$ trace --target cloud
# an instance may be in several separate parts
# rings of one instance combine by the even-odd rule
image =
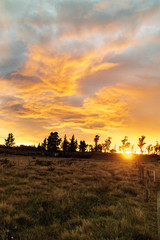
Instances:
[[[55,95],[62,96],[70,96],[78,93],[78,80],[84,76],[100,70],[106,70],[116,66],[117,64],[109,62],[103,63],[103,56],[96,50],[88,52],[81,56],[75,58],[75,57],[69,54],[61,52],[58,52],[55,50],[44,49],[35,45],[29,47],[28,58],[21,67],[21,68],[5,76],[7,81],[9,80],[11,85],[15,88],[21,93],[19,94],[24,94],[31,90],[34,94],[39,95],[43,94],[47,92],[51,92]]]
[[[3,135],[12,129],[16,132],[19,140],[23,137],[24,130],[26,139],[35,140],[30,135],[33,129],[36,142],[51,130],[56,129],[62,134],[66,133],[70,134],[75,133],[82,138],[84,132],[90,140],[97,132],[104,134],[122,135],[126,131],[133,135],[142,131],[152,135],[158,136],[159,115],[157,110],[159,106],[159,54],[160,46],[159,42],[160,32],[159,24],[160,18],[160,6],[159,1],[146,0],[138,1],[125,0],[119,1],[94,1],[63,0],[59,1],[43,0],[28,1],[20,0],[2,0],[0,4],[2,11],[0,18],[0,49],[1,53],[0,68],[0,81],[1,85],[0,94],[0,105],[1,123],[4,127]]]

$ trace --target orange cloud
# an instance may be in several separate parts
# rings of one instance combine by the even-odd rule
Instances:
[[[119,140],[120,136],[127,135],[132,136],[135,138],[142,134],[146,134],[151,139],[158,137],[159,132],[157,130],[159,127],[159,114],[157,110],[159,106],[159,93],[160,87],[148,88],[139,87],[135,85],[129,85],[119,84],[115,86],[104,87],[97,92],[94,97],[86,97],[80,106],[74,106],[61,97],[57,99],[51,95],[45,96],[38,95],[34,98],[31,91],[29,98],[23,100],[22,104],[18,104],[19,99],[11,99],[1,111],[1,115],[3,115],[1,122],[5,120],[9,110],[11,116],[7,117],[7,123],[11,122],[10,127],[6,126],[6,130],[3,132],[7,134],[7,131],[12,129],[18,137],[19,141],[26,141],[37,142],[44,138],[50,131],[57,130],[62,136],[66,133],[70,135],[75,133],[78,138],[84,138],[88,141],[92,140],[95,134],[100,134],[102,141],[108,136],[112,136],[116,144]],[[154,105],[155,101],[157,101],[157,105]]]
[[[30,46],[28,55],[28,59],[25,63],[23,67],[19,70],[11,74],[11,78],[14,79],[13,83],[16,88],[23,94],[29,93],[27,92],[31,90],[34,94],[39,95],[47,92],[51,92],[55,95],[62,96],[70,96],[78,93],[78,85],[77,80],[89,74],[100,70],[109,69],[116,66],[116,63],[103,63],[103,58],[104,54],[102,55],[96,50],[90,51],[79,57],[74,57],[69,54],[65,53],[58,53],[53,50],[53,53],[45,48],[45,49],[35,45],[36,46]]]
[[[38,141],[47,135],[49,131],[54,129],[62,133],[70,134],[74,133],[89,140],[94,134],[113,135],[117,136],[143,134],[158,136],[159,122],[159,86],[159,63],[158,46],[159,33],[158,22],[160,9],[157,2],[146,5],[144,1],[137,5],[125,0],[112,2],[106,1],[92,2],[88,1],[76,2],[56,1],[53,6],[45,2],[40,6],[38,2],[33,3],[32,11],[25,11],[29,5],[14,0],[15,9],[10,5],[0,3],[4,13],[1,17],[0,22],[2,36],[0,40],[1,57],[2,65],[1,70],[0,123],[5,129],[0,129],[4,136],[9,130],[15,132],[18,139],[24,138],[28,141]],[[87,92],[82,91],[82,81]]]

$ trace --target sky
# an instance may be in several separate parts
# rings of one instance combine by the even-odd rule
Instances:
[[[112,137],[112,144],[119,145],[124,136],[128,136],[131,143],[136,143],[141,135],[145,135],[147,143],[153,143],[160,140],[160,27],[160,0],[110,0],[104,1],[96,0],[0,0],[0,143],[3,143],[9,132],[13,132],[17,144],[36,144],[40,142],[52,132],[57,131],[62,139],[66,133],[69,140],[73,134],[80,140],[84,139],[89,143],[93,143],[94,136],[99,134],[101,143],[108,137]]]

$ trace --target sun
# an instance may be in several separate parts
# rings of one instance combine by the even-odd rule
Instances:
[[[130,151],[126,151],[125,154],[132,154],[132,152]]]
[[[123,157],[126,159],[131,160],[133,158],[133,154],[129,151],[125,151],[127,152],[123,153]]]

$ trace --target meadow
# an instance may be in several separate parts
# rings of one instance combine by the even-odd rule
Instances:
[[[21,156],[11,155],[0,155],[0,240],[6,240],[10,239],[23,240],[96,240],[158,240],[157,219],[157,183],[154,183],[152,173],[150,179],[150,197],[148,202],[145,201],[145,188],[144,184],[140,178],[137,163],[140,162],[150,169],[156,165],[158,174],[159,164],[156,156],[142,156],[134,155],[130,160],[120,154],[96,154],[89,158],[65,158]]]

